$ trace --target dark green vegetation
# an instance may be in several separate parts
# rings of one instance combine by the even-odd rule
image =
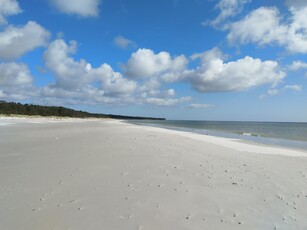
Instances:
[[[30,104],[25,104],[10,102],[0,101],[0,114],[7,115],[13,115],[44,116],[69,117],[78,118],[105,118],[124,119],[155,120],[166,120],[163,118],[141,117],[127,116],[107,114],[90,113],[82,111],[78,111],[71,109],[63,107],[47,106],[34,105]]]

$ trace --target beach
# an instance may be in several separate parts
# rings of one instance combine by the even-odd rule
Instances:
[[[145,230],[192,229],[265,229],[307,230],[307,151],[260,145],[221,137],[129,124],[122,121],[107,119],[83,119],[9,118],[0,118],[0,229],[21,229],[38,230],[49,229],[141,229]]]

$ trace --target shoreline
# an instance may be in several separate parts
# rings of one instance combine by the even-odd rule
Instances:
[[[210,139],[206,138],[204,137],[212,137],[217,139],[215,140],[211,139],[215,143],[221,144],[224,139],[228,143],[229,141],[242,143],[244,145],[250,145],[255,147],[259,150],[257,146],[265,148],[270,148],[271,150],[276,149],[275,152],[281,149],[285,150],[281,152],[289,151],[293,151],[294,155],[304,156],[305,154],[307,157],[307,150],[302,148],[296,147],[293,145],[281,145],[272,143],[272,140],[284,141],[282,139],[268,138],[260,137],[263,139],[267,140],[267,142],[247,139],[242,138],[244,135],[240,136],[233,133],[229,133],[207,130],[205,132],[195,131],[194,129],[186,128],[182,128],[168,127],[148,125],[130,122],[128,121],[122,121],[122,122],[143,127],[155,128],[165,130],[174,131],[174,133],[178,132],[182,132],[182,135],[189,134],[185,136],[190,136],[195,134],[198,138],[196,139],[202,139],[205,141],[210,142]],[[284,140],[286,142],[297,142],[293,140]],[[233,146],[230,142],[226,147]],[[240,146],[237,145],[236,149],[240,149]],[[264,152],[268,155],[268,151],[262,151]],[[216,135],[212,134],[214,133],[219,133]],[[301,142],[304,143],[306,142]]]
[[[290,149],[300,151],[307,152],[307,141],[298,140],[290,139],[286,139],[274,137],[264,137],[259,135],[255,135],[248,133],[242,133],[242,134],[234,132],[220,131],[213,130],[207,129],[201,129],[184,127],[176,126],[167,126],[157,123],[146,123],[131,121],[123,121],[131,124],[150,127],[156,127],[169,130],[173,130],[182,132],[193,133],[207,136],[211,136],[229,139],[234,139],[246,143],[250,143],[254,145],[257,145],[273,147]]]
[[[53,122],[67,122],[90,121],[114,121],[114,123],[120,123],[124,124],[135,125],[143,128],[149,130],[156,130],[172,134],[176,134],[198,140],[213,144],[215,144],[236,150],[243,152],[253,152],[265,154],[278,154],[288,156],[307,156],[307,150],[299,148],[290,147],[264,143],[258,142],[251,140],[247,140],[239,138],[235,138],[222,136],[218,136],[209,134],[205,134],[197,132],[193,132],[193,130],[189,130],[170,128],[159,126],[154,126],[139,124],[135,124],[125,120],[114,119],[110,118],[82,118],[60,117],[54,117],[32,116],[0,116],[0,127],[1,125],[1,120],[11,120],[21,122],[25,122],[30,121],[34,123]],[[12,125],[13,123],[9,124]],[[253,150],[250,149],[253,148]]]
[[[306,228],[307,204],[307,159],[305,153],[292,150],[251,145],[234,140],[130,124],[117,120],[67,120],[55,122],[39,122],[24,120],[14,125],[0,126],[0,201],[1,229],[23,229],[27,230],[38,229],[120,229],[131,230],[135,229],[162,230],[177,229],[182,230],[191,229],[261,229],[302,230]]]
[[[213,144],[215,144],[243,152],[253,152],[265,154],[277,154],[289,156],[307,156],[307,150],[302,149],[293,147],[270,144],[249,140],[238,138],[219,136],[197,132],[195,132],[192,130],[180,128],[180,129],[171,128],[160,126],[154,126],[139,124],[135,124],[125,120],[116,119],[108,118],[82,118],[60,117],[54,117],[32,116],[0,116],[0,127],[1,125],[1,120],[7,119],[20,122],[24,122],[29,121],[34,123],[41,122],[39,123],[48,122],[72,122],[85,121],[111,121],[115,123],[119,123],[139,126],[145,129],[151,130],[156,130],[172,134],[176,134],[198,140]]]
[[[281,146],[270,145],[249,141],[243,140],[238,138],[238,139],[223,137],[214,136],[201,134],[194,132],[174,130],[161,127],[144,126],[140,125],[142,127],[149,127],[148,131],[149,130],[156,130],[172,134],[175,134],[193,139],[202,141],[224,147],[229,148],[243,152],[249,152],[265,154],[270,154],[274,155],[276,154],[288,156],[298,156],[307,157],[307,151],[299,149],[292,148],[288,148]]]

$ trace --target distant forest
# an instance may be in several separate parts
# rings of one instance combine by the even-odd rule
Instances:
[[[18,115],[39,116],[43,116],[47,117],[50,116],[61,117],[84,118],[105,118],[122,119],[155,120],[165,120],[164,118],[142,117],[127,116],[107,114],[90,113],[83,111],[78,111],[71,109],[63,107],[49,106],[44,106],[28,104],[15,103],[13,102],[0,101],[0,114],[5,115]]]

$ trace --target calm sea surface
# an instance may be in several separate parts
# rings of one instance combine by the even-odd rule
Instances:
[[[143,120],[141,121],[130,121],[131,123],[143,125],[154,126],[184,131],[194,132],[207,135],[219,136],[246,140],[266,144],[302,149],[307,151],[307,123],[283,122],[247,122],[213,121],[180,121],[176,120],[156,121]]]

